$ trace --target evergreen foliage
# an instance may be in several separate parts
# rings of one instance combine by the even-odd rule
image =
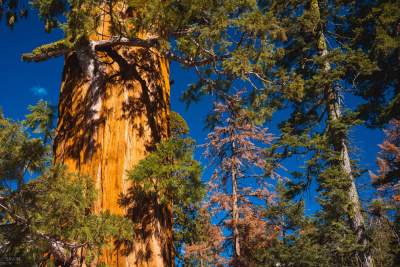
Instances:
[[[372,250],[373,256],[377,266],[396,266],[400,264],[400,252],[399,248],[400,242],[399,234],[400,232],[398,211],[399,209],[382,199],[377,198],[370,204],[371,220],[370,226],[371,230]],[[393,210],[396,212],[393,214]]]
[[[318,231],[312,218],[309,218],[304,215],[304,200],[297,201],[293,200],[293,188],[289,181],[285,182],[281,178],[275,187],[276,195],[273,202],[269,203],[265,212],[265,218],[270,224],[275,225],[276,232],[271,241],[270,245],[266,248],[257,250],[255,258],[259,259],[257,266],[276,266],[277,264],[283,266],[331,266],[329,263],[329,251],[318,243]]]
[[[154,152],[150,154],[129,172],[129,177],[134,183],[132,190],[136,192],[136,190],[143,192],[143,194],[156,194],[162,204],[167,204],[171,199],[175,203],[186,206],[199,200],[202,196],[202,185],[200,180],[201,168],[198,162],[192,158],[195,145],[193,139],[187,137],[188,132],[188,128],[186,123],[178,114],[173,112],[171,116],[171,136],[168,140],[158,144]]]
[[[132,46],[147,49],[156,49],[169,60],[178,62],[184,67],[195,67],[199,79],[192,83],[182,97],[188,103],[199,100],[201,96],[219,91],[227,92],[236,81],[249,85],[250,102],[258,102],[258,90],[280,90],[274,87],[275,80],[267,76],[277,76],[272,67],[279,54],[272,44],[271,40],[286,40],[285,32],[279,27],[272,12],[263,12],[256,0],[244,1],[240,0],[228,1],[194,1],[190,0],[180,1],[173,0],[163,1],[107,1],[101,4],[91,1],[58,1],[34,0],[33,5],[38,11],[42,19],[46,21],[46,29],[61,28],[65,34],[65,38],[54,43],[41,46],[22,56],[25,61],[41,61],[73,52],[83,55],[82,59],[92,58],[96,52],[108,53],[109,49]],[[274,104],[270,106],[259,106],[256,114],[259,119],[271,114]],[[91,36],[95,35],[100,29],[108,33],[99,41],[91,40]],[[104,30],[101,20],[105,17],[110,17],[108,28]],[[286,81],[291,82],[294,78],[289,76]],[[79,62],[84,70],[85,62]],[[95,60],[100,64],[101,60]]]
[[[14,122],[5,118],[2,112],[0,112],[0,175],[1,189],[6,189],[13,185],[19,187],[24,183],[24,177],[27,172],[39,172],[43,170],[48,162],[49,149],[43,141],[39,138],[30,138],[21,122]],[[31,121],[32,123],[35,119],[31,116]]]
[[[61,166],[52,166],[48,143],[44,142],[52,130],[47,127],[51,125],[52,114],[48,108],[48,103],[41,101],[37,105],[28,107],[32,113],[28,115],[26,120],[22,122],[12,122],[0,114],[0,241],[0,257],[6,266],[31,266],[47,262],[52,262],[57,265],[68,266],[77,266],[77,264],[95,262],[101,251],[112,239],[130,239],[132,235],[132,223],[127,219],[107,213],[93,214],[92,209],[96,194],[91,178],[69,173]],[[44,138],[32,138],[24,125],[28,125]],[[86,250],[85,258],[79,251]],[[27,181],[33,175],[38,177]]]
[[[154,198],[159,200],[159,209],[170,207],[172,202],[174,239],[176,252],[179,260],[183,260],[182,250],[185,248],[185,244],[190,244],[201,238],[199,234],[201,225],[197,222],[201,202],[205,194],[205,188],[201,180],[201,166],[193,157],[195,146],[194,140],[189,137],[189,129],[183,118],[177,112],[171,112],[170,117],[170,136],[168,140],[164,140],[157,144],[155,150],[148,155],[142,160],[128,173],[129,178],[132,182],[132,186],[129,191],[121,200],[122,205],[128,207],[132,210],[136,206],[140,205],[144,199]]]
[[[374,71],[368,75],[360,75],[357,94],[367,101],[358,108],[363,119],[367,120],[369,126],[380,126],[388,122],[392,119],[399,119],[400,91],[399,79],[400,75],[399,61],[400,49],[400,31],[399,27],[400,15],[400,6],[398,1],[390,0],[386,1],[358,1],[354,8],[353,14],[350,20],[350,30],[346,30],[346,34],[352,41],[352,47],[361,48],[374,63],[376,67]]]

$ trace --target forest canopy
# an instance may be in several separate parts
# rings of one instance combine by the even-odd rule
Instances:
[[[400,70],[400,3],[394,0],[303,1],[211,0],[101,0],[34,0],[28,3],[11,0],[0,0],[0,37],[7,42],[14,32],[1,33],[4,27],[17,28],[34,19],[50,36],[62,32],[63,37],[51,43],[38,39],[39,47],[24,47],[23,61],[52,64],[52,58],[64,58],[64,71],[56,92],[58,104],[54,106],[43,100],[28,107],[29,112],[24,119],[8,118],[0,111],[0,266],[363,266],[400,266]],[[379,153],[367,155],[360,147],[360,142],[379,147]],[[383,141],[372,143],[374,133],[382,133]]]

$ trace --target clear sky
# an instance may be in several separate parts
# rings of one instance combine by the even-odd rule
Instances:
[[[44,32],[43,23],[31,12],[29,17],[18,22],[12,31],[6,27],[4,20],[0,22],[0,104],[6,116],[15,119],[22,119],[27,112],[27,105],[36,103],[40,99],[44,99],[55,105],[57,104],[64,58],[59,58],[40,63],[25,63],[21,61],[21,53],[30,51],[38,46],[61,38],[63,34],[59,31],[48,34]],[[178,64],[172,63],[171,68],[171,78],[174,82],[171,93],[171,101],[172,109],[180,113],[187,121],[191,129],[191,134],[198,144],[204,143],[207,133],[204,129],[204,120],[206,115],[210,110],[212,102],[206,99],[186,109],[186,105],[179,100],[187,85],[195,80],[195,74],[191,71],[180,68]],[[363,127],[357,127],[350,133],[352,157],[362,162],[361,167],[370,170],[376,170],[375,160],[378,149],[378,145],[382,140],[382,133],[378,130],[370,130]],[[370,197],[369,177],[367,172],[358,181],[362,198],[366,199]],[[308,212],[312,212],[318,207],[315,203],[314,191],[312,188],[306,197]],[[281,112],[270,125],[266,125],[275,134],[279,134],[276,129],[276,123],[284,117],[285,113]],[[289,170],[300,167],[301,162],[294,159],[285,163],[285,168]],[[196,153],[196,158],[200,159],[205,166],[208,162],[202,157],[199,149]],[[211,171],[206,171],[204,176],[206,180]],[[348,104],[358,99],[346,99]]]

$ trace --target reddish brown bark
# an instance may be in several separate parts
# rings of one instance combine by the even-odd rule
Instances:
[[[69,170],[92,176],[99,196],[94,206],[94,212],[109,211],[114,214],[129,214],[137,225],[134,241],[130,247],[126,245],[122,248],[105,250],[100,260],[111,266],[173,266],[173,260],[171,211],[160,208],[156,199],[146,200],[128,211],[118,204],[118,200],[130,187],[125,172],[134,166],[162,139],[168,137],[169,93],[169,63],[154,50],[135,47],[107,49],[92,55],[86,50],[70,54],[66,57],[59,103],[59,118],[54,146],[55,162],[66,164]]]

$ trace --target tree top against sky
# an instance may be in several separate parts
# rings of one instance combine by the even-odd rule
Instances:
[[[134,46],[148,48],[157,48],[170,59],[175,60],[187,66],[202,65],[233,56],[226,53],[230,50],[251,44],[255,45],[255,40],[264,41],[267,34],[275,33],[278,29],[270,13],[261,11],[256,1],[110,1],[64,1],[60,0],[52,1],[34,0],[31,5],[38,10],[39,15],[45,22],[46,31],[50,31],[55,28],[61,28],[65,34],[65,39],[55,43],[35,49],[32,54],[27,54],[23,58],[29,61],[38,61],[45,60],[50,57],[62,55],[82,45],[83,40],[91,39],[93,35],[98,34],[100,29],[108,34],[103,36],[101,41],[91,42],[95,50],[113,46]],[[106,20],[107,25],[105,30],[101,28]]]

